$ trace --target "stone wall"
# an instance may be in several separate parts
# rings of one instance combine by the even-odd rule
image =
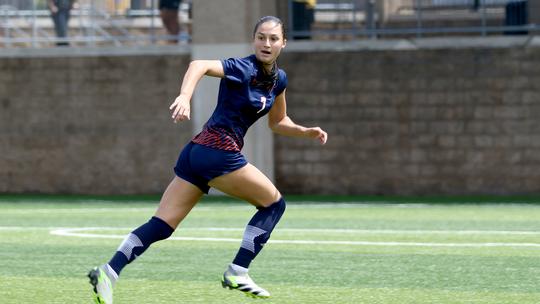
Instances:
[[[283,56],[281,66],[287,69],[289,78],[288,95],[288,111],[293,120],[306,125],[319,125],[329,132],[329,143],[323,147],[309,141],[277,137],[275,145],[276,181],[284,193],[323,194],[405,194],[409,195],[458,194],[531,194],[540,192],[540,48],[522,45],[502,47],[489,38],[486,45],[473,45],[470,41],[461,48],[458,40],[447,40],[448,47],[423,48],[413,44],[405,48],[334,52],[328,51],[290,52]],[[430,45],[442,45],[441,40]]]
[[[440,195],[453,194],[536,194],[540,192],[540,45],[537,37],[472,40],[431,40],[319,44],[310,42],[290,44],[280,60],[280,66],[287,71],[289,79],[287,94],[289,114],[297,123],[321,126],[329,132],[329,141],[326,147],[305,139],[275,137],[275,177],[278,188],[285,194],[388,194]],[[68,193],[119,194],[161,193],[173,175],[172,169],[179,150],[192,134],[191,123],[176,125],[170,121],[168,107],[178,92],[180,80],[189,62],[189,52],[164,53],[158,49],[155,54],[32,56],[5,56],[0,59],[0,193]]]
[[[180,80],[189,62],[189,52],[181,55],[68,56],[37,56],[0,58],[0,193],[74,193],[99,194],[160,193],[174,174],[171,169],[181,147],[189,138],[192,132],[190,124],[176,125],[171,122],[168,107],[178,92]]]

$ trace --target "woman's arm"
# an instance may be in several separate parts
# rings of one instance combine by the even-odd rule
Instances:
[[[188,120],[190,119],[190,102],[196,86],[200,80],[205,75],[216,77],[224,77],[223,67],[221,61],[217,60],[193,60],[190,64],[188,69],[184,75],[179,95],[171,105],[170,108],[172,112],[172,117],[175,123],[179,121]]]
[[[305,127],[295,123],[287,116],[286,107],[285,90],[280,95],[276,97],[275,102],[270,111],[268,123],[271,130],[276,133],[282,135],[294,137],[303,137],[317,139],[323,144],[325,144],[329,135],[319,127]]]

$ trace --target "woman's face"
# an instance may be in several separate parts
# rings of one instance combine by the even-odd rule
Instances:
[[[281,25],[273,21],[268,21],[260,24],[255,33],[254,40],[254,46],[255,54],[257,59],[264,64],[273,64],[277,59],[282,49],[286,46],[286,41],[283,36],[282,29]]]

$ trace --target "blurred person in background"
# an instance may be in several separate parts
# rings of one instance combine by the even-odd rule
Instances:
[[[172,36],[167,39],[168,42],[173,44],[178,43],[181,28],[178,15],[179,13],[179,8],[182,0],[159,0],[159,7],[161,19],[164,26],[169,36]]]
[[[293,31],[297,32],[298,31],[305,32],[300,34],[295,34],[293,38],[296,40],[309,39],[311,38],[311,34],[308,32],[311,32],[312,25],[314,21],[315,6],[317,1],[315,0],[294,0],[292,8],[293,10]]]
[[[70,17],[70,12],[73,7],[75,0],[47,0],[48,7],[51,13],[51,16],[54,23],[56,35],[61,40],[56,43],[57,46],[69,46],[69,42],[66,41],[68,32],[68,24]]]

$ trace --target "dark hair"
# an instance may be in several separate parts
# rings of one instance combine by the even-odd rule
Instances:
[[[257,31],[260,25],[267,22],[273,22],[281,26],[281,31],[284,39],[286,38],[285,31],[285,27],[282,21],[278,17],[272,16],[265,16],[261,18],[260,18],[255,25],[253,32],[253,37],[255,37]]]

